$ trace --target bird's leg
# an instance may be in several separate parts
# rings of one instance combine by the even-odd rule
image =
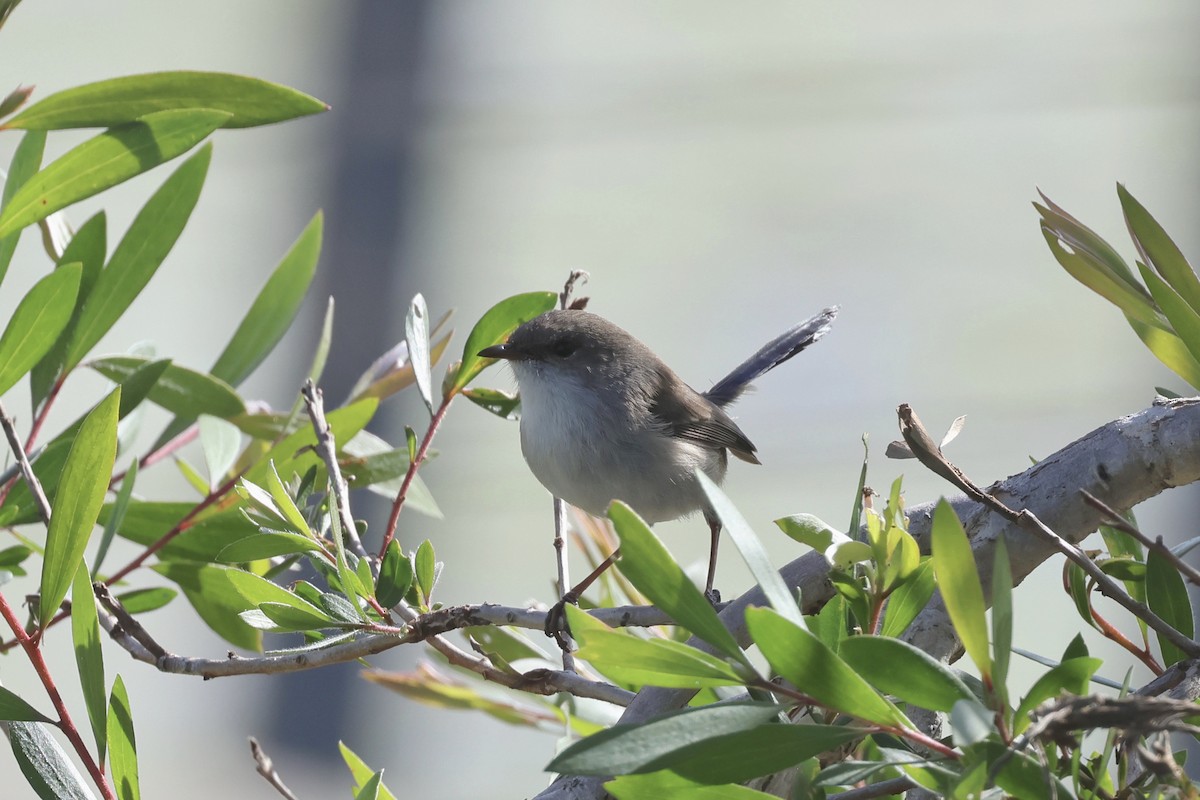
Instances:
[[[711,535],[710,556],[704,595],[712,605],[716,606],[721,602],[720,593],[713,588],[714,583],[720,537],[722,526],[720,521],[715,515],[705,511],[704,516],[709,526]]]
[[[566,593],[569,582],[568,556],[566,546],[565,534],[566,524],[566,503],[560,497],[553,497],[553,504],[555,538],[553,543],[556,553],[557,577],[557,592]],[[574,671],[574,660],[570,648],[570,644],[566,637],[556,634],[555,637],[562,650],[563,669],[567,671]]]
[[[620,558],[620,547],[602,562],[587,576],[563,595],[561,599],[553,606],[548,611],[544,628],[547,635],[553,637],[564,651],[568,650],[570,646],[569,636],[570,631],[565,614],[565,606],[569,604],[576,605],[581,594],[605,571]]]

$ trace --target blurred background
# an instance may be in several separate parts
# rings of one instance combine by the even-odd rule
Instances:
[[[336,296],[335,343],[323,386],[335,403],[373,359],[401,338],[407,301],[422,291],[434,316],[456,307],[456,353],[470,325],[493,303],[516,292],[559,288],[571,268],[589,270],[591,307],[639,336],[700,390],[769,338],[830,303],[843,311],[830,337],[768,377],[734,409],[740,425],[759,446],[763,467],[734,464],[726,488],[781,563],[801,553],[770,521],[803,510],[845,528],[868,433],[871,484],[883,491],[902,473],[910,504],[932,499],[949,489],[908,462],[885,461],[898,403],[909,402],[935,431],[967,413],[967,427],[948,453],[980,484],[1006,477],[1111,419],[1149,406],[1156,385],[1185,389],[1143,349],[1115,310],[1072,281],[1049,255],[1031,205],[1037,186],[1132,258],[1113,184],[1122,180],[1190,254],[1196,255],[1200,64],[1194,44],[1200,10],[1194,3],[1017,2],[977,9],[918,0],[907,4],[725,3],[282,2],[167,4],[139,0],[24,2],[0,34],[4,87],[36,83],[37,97],[101,78],[174,68],[239,72],[293,86],[332,104],[330,113],[277,127],[217,133],[209,180],[188,229],[165,265],[100,351],[123,351],[152,331],[159,354],[202,370],[209,366],[275,264],[317,209],[326,210],[326,242],[319,275],[299,322],[243,393],[287,407],[311,358],[327,296]],[[430,710],[362,681],[356,664],[285,679],[196,680],[159,674],[108,649],[108,671],[125,675],[137,724],[143,786],[150,797],[275,796],[254,773],[245,737],[258,736],[293,789],[303,798],[344,796],[350,782],[335,745],[344,739],[403,797],[530,797],[543,786],[556,739],[473,715]],[[453,408],[424,475],[446,515],[440,521],[407,513],[400,532],[406,548],[428,536],[447,565],[437,592],[442,603],[552,601],[551,499],[523,466],[515,427],[462,401]],[[1017,590],[1017,645],[1055,655],[1079,625],[1053,563]],[[218,657],[227,649],[180,601],[144,619],[163,645],[177,653]],[[167,173],[161,169],[103,195],[112,242]],[[0,294],[3,319],[48,264],[36,241],[26,235]],[[1140,511],[1144,529],[1173,536],[1194,513],[1198,493],[1182,489]],[[660,526],[665,543],[687,564],[708,557],[703,523],[694,520]],[[395,443],[406,423],[423,432],[428,416],[420,402],[403,395],[371,427]],[[62,426],[94,401],[102,381],[75,375],[48,426]],[[48,640],[71,707],[81,710],[67,632]],[[138,489],[162,499],[191,496],[168,466],[146,474]],[[0,658],[4,685],[41,699],[26,662]],[[749,578],[728,546],[717,579],[727,597],[742,593]],[[28,794],[9,757],[0,758],[5,797]],[[378,537],[387,510],[360,497],[357,509]],[[421,654],[414,649],[372,659],[381,668],[410,668]],[[48,157],[60,154],[87,134],[52,134]],[[24,383],[3,400],[28,421]],[[511,389],[511,375],[494,369],[479,383]],[[102,205],[90,201],[68,212],[77,225]],[[0,164],[6,164],[19,137],[0,135]],[[1015,673],[1021,691],[1035,672]]]

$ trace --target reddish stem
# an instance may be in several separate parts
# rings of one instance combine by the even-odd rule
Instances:
[[[4,596],[0,593],[0,612],[21,644],[40,679],[59,717],[57,725],[71,743],[81,761],[106,800],[116,800],[116,796],[106,780],[102,770],[96,764],[72,720],[54,682],[40,649],[34,641],[26,632]]]
[[[393,505],[386,529],[382,545],[379,552],[380,561],[385,557],[387,549],[395,535],[399,516],[406,499],[410,487],[419,467],[425,459],[432,441],[455,395],[450,393],[443,401],[433,416],[425,436],[418,449],[415,457],[409,467]]]
[[[139,469],[144,469],[173,454],[184,446],[195,440],[198,436],[198,425],[192,425],[158,449],[147,454],[139,460]],[[110,487],[114,486],[122,480],[128,471],[123,471],[114,475],[110,481]]]
[[[59,393],[66,378],[66,374],[62,374],[55,382],[47,396],[41,408],[35,416],[31,428],[30,432],[25,444],[25,448],[26,452],[30,452],[37,436],[48,415],[50,409]]]
[[[1163,674],[1164,669],[1154,658],[1148,648],[1141,648],[1136,645],[1123,634],[1105,618],[1089,603],[1089,610],[1093,619],[1099,627],[1102,634],[1135,656],[1157,676]]]

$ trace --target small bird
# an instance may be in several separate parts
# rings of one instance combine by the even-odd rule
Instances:
[[[554,496],[590,514],[602,517],[613,500],[623,500],[649,524],[702,512],[710,528],[711,544],[705,594],[716,601],[713,585],[721,524],[708,504],[694,471],[698,468],[719,485],[724,481],[730,455],[757,465],[756,447],[725,410],[753,381],[826,335],[839,309],[834,305],[776,337],[706,392],[696,392],[643,343],[613,323],[593,313],[573,309],[549,311],[516,328],[506,343],[486,348],[478,355],[510,361],[521,396],[520,436],[523,454],[533,474]],[[600,570],[565,595],[562,602],[574,602]]]

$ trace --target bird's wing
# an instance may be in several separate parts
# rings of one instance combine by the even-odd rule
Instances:
[[[686,385],[674,375],[663,375],[662,385],[651,400],[650,413],[665,426],[671,435],[714,449],[726,448],[739,459],[756,464],[760,463],[755,454],[756,448],[727,413],[703,396]],[[676,387],[676,391],[665,391],[673,381]]]

